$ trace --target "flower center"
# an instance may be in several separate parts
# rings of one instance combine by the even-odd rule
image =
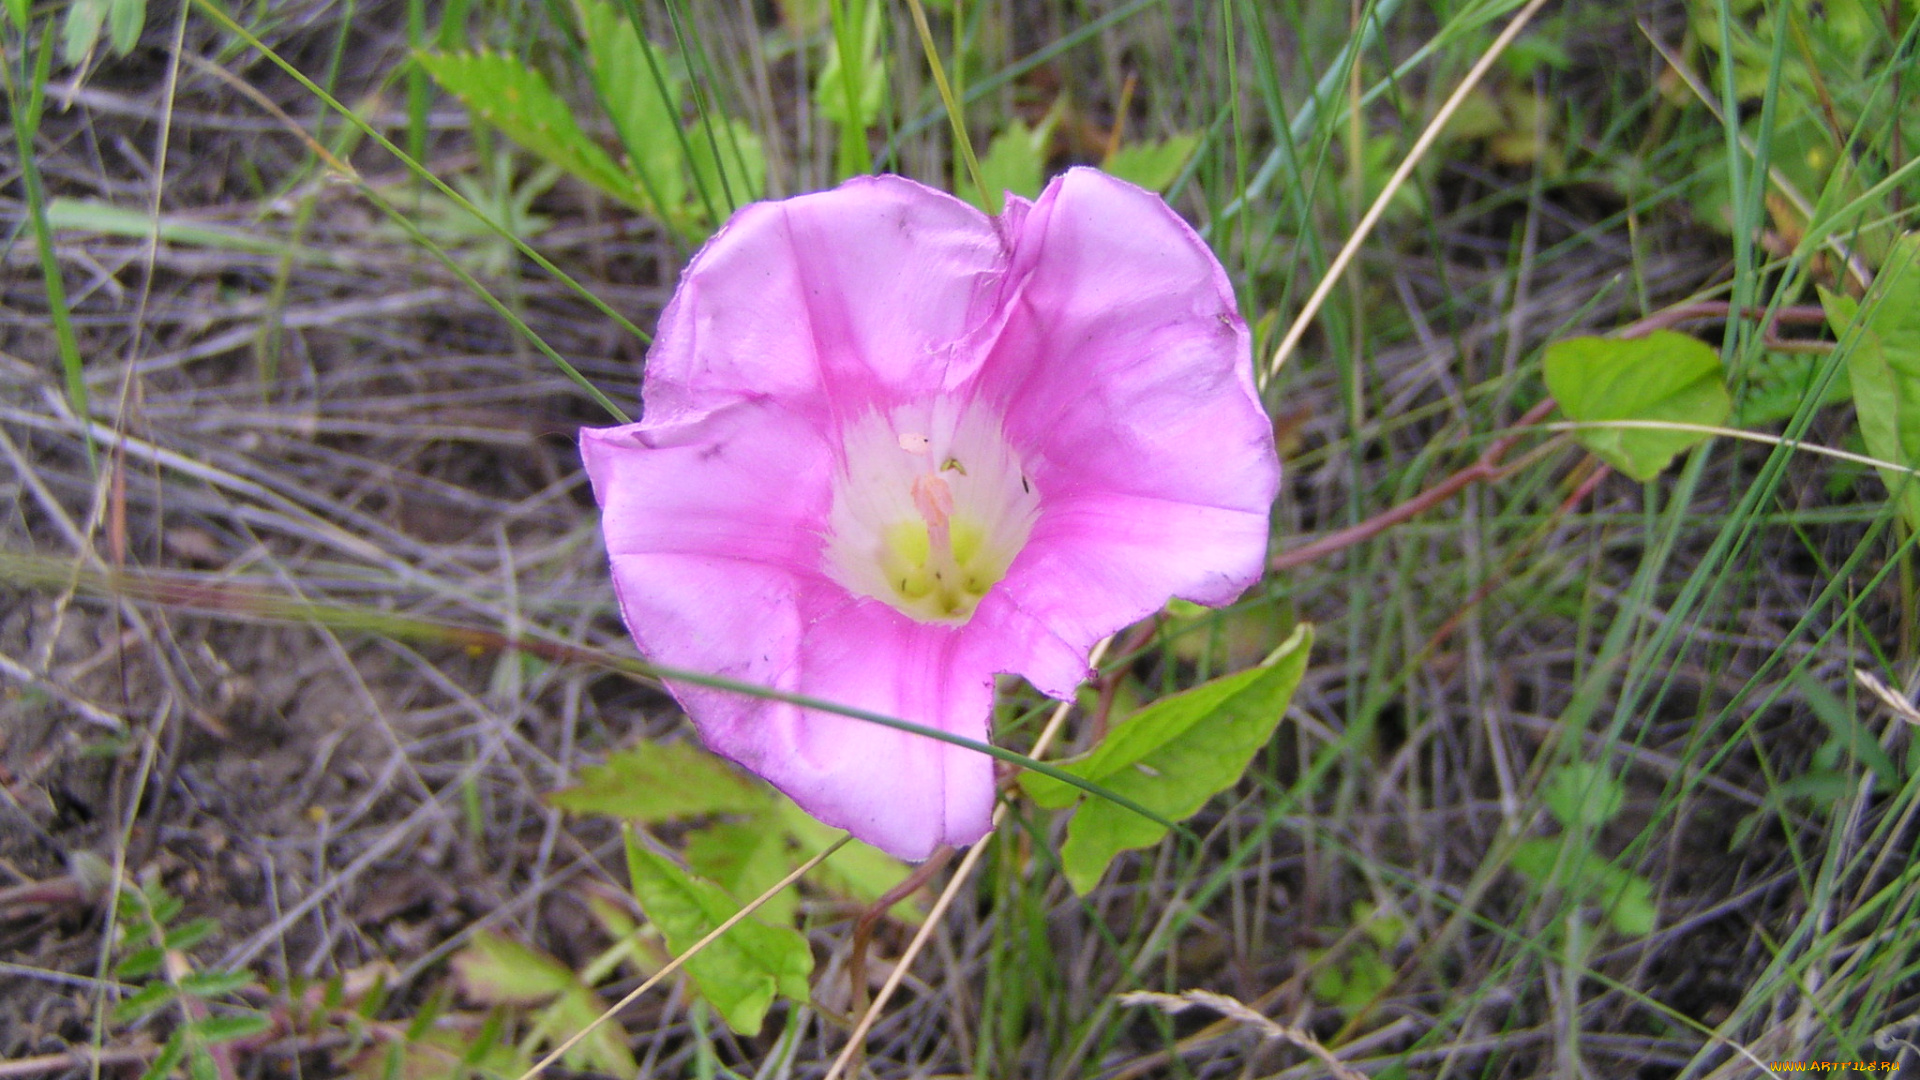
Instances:
[[[965,624],[984,595],[1001,579],[1027,540],[1039,511],[1039,497],[993,417],[943,401],[870,413],[848,424],[843,433],[843,456],[833,495],[826,552],[827,573],[854,593],[880,600],[920,622]]]

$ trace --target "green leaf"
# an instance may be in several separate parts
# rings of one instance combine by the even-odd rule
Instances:
[[[689,868],[719,885],[738,900],[747,901],[758,897],[792,870],[795,864],[790,856],[786,832],[760,817],[745,822],[716,824],[690,833],[683,853]],[[797,896],[790,888],[772,896],[754,915],[771,925],[791,925],[797,909]]]
[[[463,992],[473,1000],[490,1004],[532,1005],[544,1002],[578,985],[570,968],[548,955],[494,933],[482,931],[453,960],[454,971]]]
[[[148,896],[148,910],[155,926],[165,926],[180,914],[185,904],[184,899],[170,894],[163,889],[154,888]],[[209,919],[198,919],[177,929],[166,937],[167,948],[180,949],[190,948],[217,929],[217,923]]]
[[[1825,368],[1830,358],[1814,353],[1767,353],[1750,365],[1746,372],[1747,382],[1731,424],[1740,428],[1752,428],[1790,419],[1798,412],[1803,402],[1819,388],[1824,377],[1827,383],[1815,407],[1841,404],[1852,400],[1852,386],[1846,365],[1838,363],[1830,378],[1826,377]]]
[[[163,1008],[175,999],[177,992],[172,983],[157,981],[147,985],[129,997],[120,1001],[113,1010],[113,1019],[119,1023],[131,1022]]]
[[[583,769],[577,786],[548,795],[549,804],[568,811],[621,817],[645,824],[710,814],[753,813],[763,810],[772,798],[766,791],[742,778],[720,759],[687,742],[646,745],[612,754],[604,765]]]
[[[206,1047],[201,1043],[189,1041],[188,1046],[187,1073],[190,1080],[220,1080],[220,1071]]]
[[[171,244],[191,244],[241,252],[293,258],[301,262],[344,268],[350,264],[350,257],[337,252],[292,243],[286,239],[263,233],[255,234],[163,214],[156,220],[143,210],[119,207],[99,201],[61,197],[53,199],[46,207],[47,222],[53,229],[82,231],[145,241],[155,231],[160,241]]]
[[[114,970],[116,977],[123,980],[133,980],[147,976],[159,970],[165,959],[165,950],[159,946],[149,946],[135,951],[117,964]]]
[[[1840,800],[1853,794],[1859,788],[1859,779],[1851,773],[1834,769],[1815,769],[1799,776],[1778,783],[1769,794],[1769,803],[1785,805],[1797,800],[1804,800],[1819,808],[1830,808]]]
[[[1372,1004],[1393,986],[1396,970],[1375,950],[1361,946],[1343,960],[1329,963],[1326,959],[1326,950],[1309,950],[1308,956],[1313,972],[1311,983],[1314,994],[1319,1000],[1350,1010],[1362,1009]]]
[[[118,56],[126,56],[137,43],[146,19],[146,0],[110,0],[107,22],[112,50]]]
[[[250,973],[242,971],[201,971],[190,973],[179,980],[179,989],[183,993],[206,999],[217,998],[237,991],[251,985],[255,981]]]
[[[749,1036],[757,1034],[776,994],[805,1001],[813,960],[806,939],[790,927],[773,927],[749,917],[686,961],[686,971],[733,1031]],[[626,843],[634,893],[650,920],[660,929],[673,953],[681,955],[741,908],[719,886],[689,874],[667,858],[654,852],[630,832]]]
[[[1795,673],[1791,680],[1797,692],[1819,719],[1829,728],[1835,743],[1849,755],[1867,766],[1887,789],[1898,788],[1902,779],[1901,770],[1854,710],[1814,677],[1803,670]]]
[[[716,125],[711,141],[703,126],[697,125],[688,132],[694,175],[720,209],[725,210],[723,199],[728,192],[738,205],[759,199],[764,193],[768,166],[762,142],[747,123],[736,119],[727,119]],[[717,140],[720,158],[716,164],[713,144]]]
[[[905,863],[861,841],[853,840],[813,872],[813,880],[828,891],[870,904],[876,901],[904,878],[908,871]],[[778,802],[776,810],[784,827],[801,848],[799,855],[802,860],[815,856],[840,838],[840,831],[824,825],[783,796]],[[889,910],[890,916],[908,925],[919,925],[925,916],[911,900],[902,900]]]
[[[1536,838],[1519,843],[1512,858],[1512,868],[1544,887],[1557,886],[1581,902],[1596,904],[1616,930],[1629,937],[1645,936],[1653,930],[1657,915],[1651,882],[1596,853],[1570,846],[1561,839]]]
[[[1066,771],[1100,784],[1175,822],[1191,817],[1214,795],[1236,783],[1257,751],[1269,740],[1305,670],[1313,634],[1304,623],[1256,668],[1214,680],[1149,706],[1115,727],[1100,746],[1081,758],[1062,764]],[[1077,811],[1060,854],[1069,883],[1082,896],[1093,888],[1118,853],[1157,843],[1167,832],[1162,826],[1116,804],[1090,799]],[[1079,791],[1059,781],[1029,773],[1020,778],[1029,795],[1043,806],[1067,806]]]
[[[250,1037],[270,1030],[273,1025],[271,1018],[262,1013],[252,1011],[220,1016],[209,1016],[192,1022],[189,1026],[190,1030],[206,1043],[217,1044]]]
[[[572,109],[551,89],[543,77],[515,59],[494,53],[448,53],[416,52],[415,58],[441,86],[520,146],[617,199],[643,210],[651,208],[636,181],[578,127]]]
[[[1136,143],[1118,148],[1106,158],[1102,165],[1103,170],[1114,176],[1150,190],[1163,192],[1173,183],[1199,146],[1200,138],[1195,134],[1178,134],[1156,142]]]
[[[1639,339],[1580,337],[1557,342],[1547,348],[1543,362],[1546,385],[1567,416],[1578,422],[1627,420],[1712,425],[1724,424],[1731,409],[1718,354],[1697,339],[1671,331],[1659,331]],[[1578,429],[1575,436],[1591,451],[1627,475],[1644,482],[1653,478],[1679,453],[1707,438],[1704,433],[1653,428],[1597,428]]]
[[[184,1029],[177,1029],[142,1075],[140,1080],[163,1080],[170,1075],[185,1054],[188,1038]]]
[[[29,25],[29,8],[30,0],[5,0],[4,7],[0,7],[1,11],[8,15],[17,29],[24,33]]]
[[[1863,302],[1856,303],[1846,296],[1821,290],[1822,303],[1840,340],[1839,347],[1847,361],[1861,433],[1870,456],[1910,469],[1920,465],[1920,238],[1910,234],[1898,241]],[[1909,525],[1920,529],[1920,482],[1900,470],[1882,468],[1880,473],[1889,490],[1900,499],[1900,508]]]
[[[628,1047],[626,1031],[612,1019],[595,1027],[562,1058],[570,1068],[583,1071],[591,1070],[615,1076],[634,1076],[640,1071]],[[570,988],[536,1020],[536,1026],[548,1035],[548,1042],[559,1043],[594,1024],[603,1010],[601,1002],[589,989],[577,985]]]
[[[205,940],[217,931],[219,927],[218,921],[210,918],[198,918],[177,926],[166,932],[163,939],[165,947],[169,950],[180,951],[190,950]],[[156,905],[156,922],[164,923],[171,918],[171,913],[165,916],[159,915],[162,905]]]
[[[881,0],[846,0],[831,6],[833,28],[832,45],[815,83],[815,104],[821,114],[837,126],[839,137],[836,166],[842,177],[868,172],[872,165],[865,132],[875,123],[885,102],[887,74],[879,49],[885,22]],[[845,61],[849,52],[854,56],[851,62]]]
[[[62,57],[68,65],[77,66],[83,63],[94,46],[107,17],[110,0],[73,0],[67,11],[62,40]]]
[[[1010,192],[1028,199],[1037,197],[1041,189],[1047,147],[1051,139],[1052,122],[1043,123],[1037,131],[1016,118],[993,138],[986,153],[979,161],[982,184],[997,197],[1003,192]],[[955,188],[978,208],[987,209],[981,189],[968,178],[956,176]]]
[[[1542,794],[1549,811],[1566,828],[1580,827],[1597,828],[1605,825],[1617,815],[1625,800],[1625,788],[1604,765],[1589,763],[1573,763],[1556,770]]]
[[[641,189],[659,200],[654,212],[667,219],[678,213],[687,196],[686,165],[680,130],[682,79],[672,71],[665,53],[641,35],[612,4],[591,0],[584,7],[585,36],[593,80],[630,160],[632,171],[642,180]]]

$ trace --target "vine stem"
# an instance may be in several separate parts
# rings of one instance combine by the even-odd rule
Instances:
[[[1473,484],[1494,479],[1501,475],[1501,462],[1527,429],[1543,421],[1558,404],[1550,397],[1542,400],[1519,419],[1511,430],[1491,443],[1477,461],[1416,496],[1358,524],[1322,536],[1308,543],[1280,553],[1268,561],[1269,572],[1277,572],[1309,563],[1346,548],[1365,542],[1447,500]]]
[[[1414,497],[1364,521],[1280,553],[1269,559],[1268,572],[1276,572],[1301,566],[1376,537],[1387,530],[1441,504],[1472,485],[1497,479],[1503,472],[1503,460],[1526,430],[1542,423],[1557,405],[1554,398],[1546,397],[1521,416],[1506,433],[1493,441],[1476,461]],[[1625,339],[1638,338],[1688,322],[1742,317],[1767,319],[1769,335],[1778,325],[1820,325],[1827,319],[1823,308],[1812,305],[1787,306],[1772,310],[1756,307],[1738,308],[1723,300],[1678,304],[1653,313],[1619,330],[1614,336]],[[1594,477],[1581,487],[1588,494],[1599,478]]]

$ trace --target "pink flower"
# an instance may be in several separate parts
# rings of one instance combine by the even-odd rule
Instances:
[[[599,503],[621,609],[640,651],[656,662],[833,701],[986,740],[996,673],[1019,673],[1045,694],[1066,699],[1089,674],[1087,655],[1096,640],[1158,610],[1171,595],[1211,606],[1230,602],[1260,576],[1279,471],[1270,426],[1253,389],[1249,338],[1224,272],[1200,238],[1157,196],[1088,168],[1057,177],[1035,203],[1013,198],[997,220],[948,195],[899,177],[857,178],[831,191],[744,207],[695,257],[662,317],[645,376],[642,422],[582,432],[582,454]],[[816,816],[902,858],[923,859],[939,844],[969,845],[987,832],[996,793],[992,761],[979,753],[839,715],[681,683],[671,686],[710,748],[768,779]]]

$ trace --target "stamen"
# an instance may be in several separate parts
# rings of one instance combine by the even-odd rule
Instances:
[[[925,474],[914,478],[912,485],[912,495],[915,506],[930,529],[944,531],[953,511],[953,496],[950,486],[937,474]]]
[[[856,594],[879,600],[922,622],[964,623],[1022,549],[1038,515],[1039,498],[997,425],[990,417],[943,400],[856,419],[843,430],[844,459],[835,490],[826,555],[828,573]]]

